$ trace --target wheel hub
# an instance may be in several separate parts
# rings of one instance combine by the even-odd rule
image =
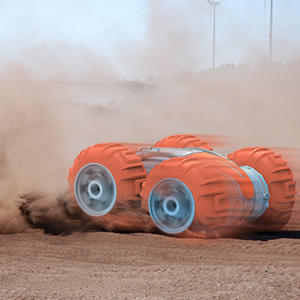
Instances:
[[[192,222],[195,214],[195,205],[193,195],[187,186],[180,180],[173,178],[166,178],[156,183],[150,193],[148,201],[149,209],[150,214],[154,222],[160,230],[170,234],[177,234],[182,232],[188,228]]]
[[[179,212],[180,208],[179,201],[175,198],[171,196],[168,196],[163,202],[163,208],[166,214],[172,216],[174,216]]]
[[[92,216],[101,216],[107,214],[111,210],[115,203],[117,196],[117,189],[114,177],[108,169],[104,166],[100,164],[96,163],[92,163],[86,165],[81,168],[77,175],[75,179],[74,186],[75,197],[80,208],[86,213]]]
[[[103,190],[103,188],[100,182],[96,180],[92,180],[89,184],[87,190],[90,197],[96,200],[99,200],[101,197]]]

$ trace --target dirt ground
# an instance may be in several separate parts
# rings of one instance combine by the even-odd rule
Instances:
[[[0,299],[299,299],[300,295],[300,230],[299,226],[289,226],[279,232],[253,235],[242,238],[209,240],[203,239],[177,239],[155,234],[140,233],[124,234],[104,232],[73,233],[69,235],[55,235],[45,234],[41,229],[32,229],[27,232],[9,235],[0,235]]]

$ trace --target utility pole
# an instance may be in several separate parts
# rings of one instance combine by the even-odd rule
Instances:
[[[272,48],[273,44],[272,46],[273,40],[273,0],[270,0],[270,15],[269,32],[269,61],[271,64],[272,60]]]
[[[212,69],[215,69],[215,49],[216,51],[215,41],[216,17],[216,5],[218,5],[221,3],[219,2],[214,2],[214,0],[207,0],[211,6],[211,7],[213,10],[213,33],[212,50]]]

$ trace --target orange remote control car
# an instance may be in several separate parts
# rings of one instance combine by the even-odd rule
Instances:
[[[166,234],[177,235],[184,233],[189,233],[209,237],[216,237],[225,235],[238,228],[252,228],[260,230],[276,230],[281,228],[289,221],[295,201],[296,190],[292,172],[286,161],[269,149],[257,147],[238,150],[226,157],[219,155],[204,142],[197,137],[189,135],[175,135],[163,139],[151,147],[140,148],[134,151],[123,145],[114,143],[109,143],[94,145],[81,152],[70,169],[68,178],[71,197],[84,213],[99,218],[109,213],[116,207],[130,207],[134,202],[134,207],[150,215],[152,220],[157,228]]]

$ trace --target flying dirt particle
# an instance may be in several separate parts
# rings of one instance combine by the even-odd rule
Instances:
[[[92,231],[110,231],[123,233],[138,232],[154,232],[154,225],[149,215],[131,207],[125,208],[114,208],[109,214],[99,217],[92,217],[87,215],[82,212],[71,198],[68,192],[65,192],[58,195],[53,195],[53,196],[34,193],[19,195],[23,202],[20,206],[20,210],[25,217],[28,223],[34,228],[38,228],[43,229],[45,233],[56,235],[67,235],[77,231],[83,232]]]
[[[57,196],[50,196],[33,193],[27,194],[20,195],[20,198],[24,200],[20,207],[21,212],[25,216],[28,223],[34,228],[38,228],[43,229],[45,233],[56,235],[63,234],[69,234],[75,231],[84,231],[88,227],[82,219],[73,218],[68,214],[67,207],[67,197],[65,194]]]
[[[0,195],[0,234],[9,234],[14,233],[23,232],[27,230],[29,226],[24,217],[20,212],[18,208],[19,207],[21,203],[20,199],[13,198],[15,197],[11,195],[3,194],[5,195]],[[11,199],[11,201],[7,201],[7,199]]]

